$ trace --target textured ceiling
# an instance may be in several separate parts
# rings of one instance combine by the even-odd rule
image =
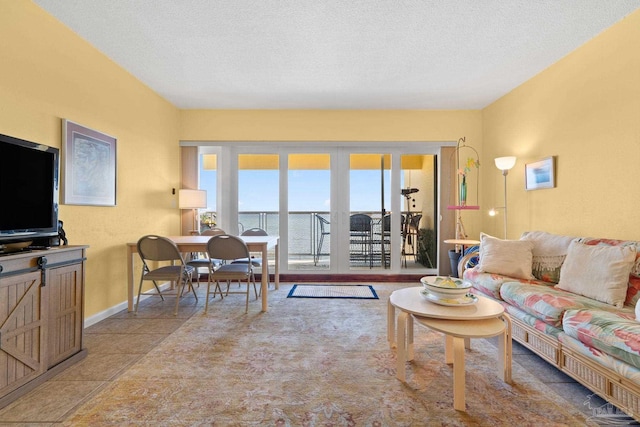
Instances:
[[[555,62],[640,7],[639,0],[320,0],[33,0],[39,5],[144,83],[180,109],[477,109],[486,106]]]

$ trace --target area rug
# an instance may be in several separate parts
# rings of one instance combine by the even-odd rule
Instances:
[[[286,298],[336,298],[359,299],[378,299],[378,295],[372,285],[330,285],[326,284],[322,285],[317,284],[309,285],[304,285],[294,284]]]
[[[592,425],[582,413],[516,363],[513,367],[513,384],[505,384],[496,373],[496,347],[488,340],[474,340],[466,355],[466,411],[453,410],[452,368],[444,362],[443,336],[421,327],[415,329],[415,360],[407,364],[407,383],[396,380],[396,352],[386,340],[387,302],[392,288],[388,285],[376,285],[380,299],[369,304],[357,304],[341,298],[323,300],[301,299],[292,304],[286,297],[289,284],[280,289],[269,293],[269,311],[261,313],[258,306],[245,315],[243,298],[215,299],[206,316],[201,309],[169,336],[91,398],[62,423],[66,426],[335,426],[575,426]]]

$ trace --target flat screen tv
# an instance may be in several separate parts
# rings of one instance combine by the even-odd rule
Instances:
[[[59,149],[5,135],[0,134],[0,250],[8,248],[10,243],[33,241],[58,235]]]

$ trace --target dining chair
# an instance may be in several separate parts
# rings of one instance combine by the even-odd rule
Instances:
[[[158,285],[158,281],[167,281],[176,283],[175,291],[176,301],[174,315],[177,315],[180,297],[184,295],[184,287],[189,286],[196,300],[198,299],[192,283],[192,276],[195,268],[186,264],[183,257],[175,243],[169,239],[165,237],[154,235],[146,235],[139,239],[137,243],[138,252],[142,262],[142,269],[135,311],[137,313],[139,306],[141,295],[152,296],[160,296],[164,302],[164,295],[170,291],[161,291]],[[152,281],[156,291],[156,293],[142,292],[143,281]],[[171,265],[165,265],[155,268],[150,267],[150,262],[171,262]]]
[[[199,268],[207,268],[207,273],[211,267],[215,269],[221,265],[221,261],[217,259],[213,259],[208,256],[208,253],[204,252],[205,253],[192,253],[192,258],[186,263],[190,266],[195,268],[194,272],[198,286],[200,283],[200,279]],[[213,236],[217,235],[226,234],[224,230],[220,228],[215,227],[210,229],[204,230],[199,234],[202,236]]]
[[[250,285],[253,284],[254,292],[257,300],[258,294],[255,279],[253,272],[253,266],[251,262],[237,263],[224,263],[225,261],[230,261],[242,258],[249,258],[249,251],[243,240],[238,237],[225,234],[221,234],[212,237],[207,243],[207,251],[210,259],[220,259],[223,263],[217,269],[213,269],[212,265],[209,266],[209,272],[205,308],[207,314],[209,301],[211,293],[211,284],[216,283],[213,292],[213,298],[219,292],[222,300],[224,298],[222,290],[220,286],[220,282],[226,282],[226,287],[225,296],[231,294],[246,294],[246,303],[245,312],[248,312]],[[242,292],[238,291],[230,291],[230,284],[235,281],[241,284],[246,281],[246,291]]]
[[[262,257],[248,256],[250,257],[233,260],[233,263],[246,263],[250,260],[252,265],[257,269],[261,270],[263,261]],[[255,227],[243,231],[240,236],[268,236],[268,233],[262,228]],[[267,275],[267,281],[269,278]]]

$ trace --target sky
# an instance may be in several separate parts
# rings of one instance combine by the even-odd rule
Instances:
[[[329,211],[330,187],[329,170],[296,170],[289,173],[289,211]],[[250,170],[241,172],[239,179],[239,211],[279,211],[279,199],[278,184],[279,174],[277,170]],[[351,190],[350,211],[377,211],[381,210],[380,189],[380,171],[372,170],[351,170],[350,183]],[[216,170],[200,170],[200,188],[207,190],[208,210],[216,211]],[[389,171],[385,172],[385,208],[390,211],[389,176]]]

